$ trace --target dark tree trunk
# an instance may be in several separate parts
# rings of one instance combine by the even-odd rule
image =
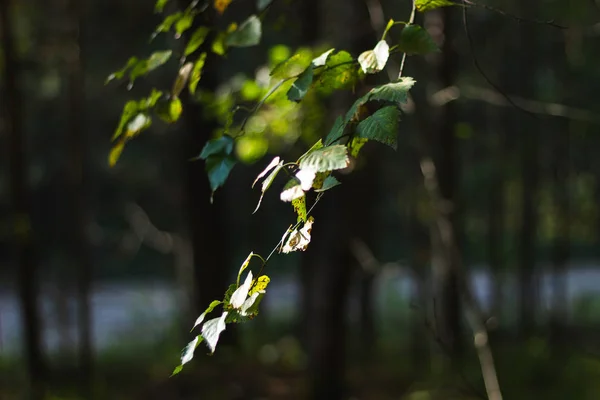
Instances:
[[[42,338],[41,313],[37,301],[38,292],[37,271],[37,262],[35,255],[34,236],[32,230],[30,201],[27,184],[28,180],[25,138],[22,122],[23,99],[19,86],[20,79],[12,25],[12,19],[9,0],[0,0],[0,24],[4,64],[4,95],[2,101],[8,140],[9,173],[14,229],[14,248],[17,256],[19,298],[21,309],[25,358],[30,381],[31,397],[35,399],[42,398],[46,369],[46,362],[42,352]]]
[[[69,105],[68,157],[69,161],[67,174],[68,184],[71,199],[72,225],[70,230],[71,236],[70,242],[77,267],[78,297],[79,357],[79,382],[82,387],[82,395],[86,398],[92,398],[93,365],[92,320],[90,302],[92,279],[92,266],[87,237],[88,215],[86,208],[85,169],[85,156],[86,150],[84,134],[85,96],[83,64],[81,56],[82,52],[82,41],[81,22],[83,6],[83,0],[69,0],[67,13],[70,31],[69,35],[66,64],[68,75]]]
[[[570,172],[570,137],[573,133],[570,129],[566,128],[555,133],[554,164],[554,202],[556,206],[556,229],[552,252],[552,287],[553,303],[551,318],[551,331],[555,349],[564,348],[565,341],[564,330],[567,314],[567,294],[566,283],[567,265],[570,254],[570,193],[568,184]]]
[[[211,191],[203,161],[189,161],[190,158],[197,156],[218,126],[217,120],[204,117],[203,106],[191,98],[188,91],[184,90],[181,94],[183,106],[184,136],[182,156],[186,178],[186,208],[190,225],[194,272],[196,286],[195,301],[197,314],[202,313],[213,300],[221,300],[227,288],[229,277],[229,260],[226,243],[225,226],[226,222],[224,206],[223,191],[216,193],[212,205],[210,201]],[[197,90],[214,92],[218,85],[218,58],[210,50],[211,36],[195,54],[207,51],[208,55]],[[202,15],[205,19],[199,23],[211,27],[214,23],[214,16],[209,8]],[[223,334],[221,343],[232,343],[234,329],[228,329]],[[181,8],[187,6],[188,1],[180,0]],[[193,28],[186,32],[194,32]],[[188,39],[186,34],[183,39]]]
[[[440,109],[435,121],[433,141],[433,155],[436,168],[441,199],[447,209],[444,211],[458,238],[460,230],[458,226],[459,216],[459,167],[458,146],[455,133],[457,111],[455,102],[448,102]],[[457,261],[444,253],[444,249],[440,240],[433,240],[432,245],[432,256],[437,261],[433,266],[436,325],[440,339],[444,341],[449,351],[455,354],[462,353],[461,332],[461,305],[459,287],[458,266],[452,264]],[[459,26],[456,22],[456,14],[453,9],[446,8],[439,11],[431,12],[426,15],[428,22],[439,26],[444,35],[441,53],[436,61],[436,66],[440,89],[455,85],[458,65],[458,55],[455,50],[454,36]]]
[[[539,295],[536,280],[536,253],[538,218],[537,211],[537,198],[539,182],[539,150],[538,127],[532,117],[520,114],[515,110],[513,119],[521,144],[520,154],[521,158],[522,184],[522,193],[521,204],[522,210],[518,252],[519,262],[519,272],[518,277],[520,310],[519,315],[521,334],[526,337],[532,334],[535,327],[536,312]],[[528,98],[535,98],[534,82],[537,68],[537,60],[535,56],[535,44],[533,40],[536,36],[532,26],[527,24],[521,24],[518,30],[519,34],[514,39],[518,41],[513,51],[519,55],[518,61],[518,82],[512,77],[514,85],[512,93],[519,93]],[[524,15],[533,15],[536,9],[536,2],[532,0],[527,2],[521,2],[521,10]]]

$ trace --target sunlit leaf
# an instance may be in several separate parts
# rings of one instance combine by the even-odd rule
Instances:
[[[157,0],[155,4],[154,12],[157,13],[162,13],[166,4],[168,3],[168,0]]]
[[[124,130],[127,124],[136,114],[139,110],[139,106],[137,101],[131,100],[125,104],[122,112],[119,124],[116,129],[113,135],[111,140],[113,141],[120,137]]]
[[[176,37],[179,38],[186,31],[192,26],[196,13],[196,12],[191,11],[193,12],[187,12],[180,17],[175,23],[175,27]]]
[[[340,51],[336,53],[329,55],[321,73],[316,81],[316,85],[321,91],[330,92],[334,90],[352,88],[358,79],[358,69],[356,68],[355,61],[349,53],[345,51]]]
[[[299,52],[286,60],[276,65],[273,69],[270,74],[273,78],[282,79],[286,79],[291,78],[299,74],[311,65],[310,53],[304,52]]]
[[[211,45],[211,49],[214,53],[222,56],[225,54],[226,50],[226,46],[225,41],[227,37],[227,33],[221,32],[215,37]]]
[[[309,217],[301,229],[297,229],[290,234],[285,244],[282,249],[282,253],[289,253],[295,251],[304,251],[308,246],[311,240],[311,236],[312,226],[314,222],[313,217]]]
[[[160,103],[157,105],[156,110],[157,115],[164,121],[167,123],[172,123],[177,122],[182,112],[182,104],[181,100],[177,97],[172,97],[170,99]]]
[[[170,58],[172,54],[171,50],[153,52],[147,60],[141,60],[132,67],[129,74],[130,83],[129,88],[131,88],[135,80],[139,77],[143,76],[152,71],[165,64]]]
[[[227,316],[228,312],[223,312],[222,316],[218,318],[212,319],[205,322],[202,328],[202,336],[206,342],[211,352],[214,353],[219,339],[220,334],[226,329],[226,325],[225,320]]]
[[[390,83],[372,89],[367,95],[369,100],[374,100],[394,102],[399,104],[404,103],[408,100],[408,92],[415,85],[415,80],[410,77],[402,77],[398,82]]]
[[[326,177],[321,188],[317,189],[315,189],[315,192],[323,192],[341,184],[336,178],[330,175]]]
[[[270,279],[267,275],[263,275],[255,279],[255,280],[250,291],[249,290],[249,295],[253,295],[255,293],[264,293],[270,281]]]
[[[254,187],[256,183],[280,163],[280,156],[276,156],[267,166],[256,178],[252,185],[252,189]]]
[[[438,8],[448,6],[453,6],[457,4],[452,1],[448,0],[415,0],[415,6],[418,11],[423,12],[429,11]]]
[[[142,112],[137,114],[127,125],[125,133],[125,138],[131,138],[136,136],[151,125],[152,119],[148,114]]]
[[[171,92],[172,96],[176,97],[180,95],[181,92],[185,86],[188,81],[192,71],[194,63],[188,62],[183,65],[179,69],[177,77],[173,85]]]
[[[192,69],[190,78],[189,83],[189,91],[191,94],[195,94],[197,86],[201,78],[202,72],[205,62],[208,53],[201,53],[197,60],[195,61]]]
[[[260,43],[262,33],[261,22],[259,18],[255,15],[252,15],[240,25],[238,29],[227,36],[225,43],[227,46],[236,47],[247,47],[256,45]]]
[[[427,31],[419,25],[411,24],[413,25],[408,25],[403,28],[398,45],[398,50],[407,54],[407,55],[424,54],[439,51],[438,47]]]
[[[169,32],[174,24],[183,16],[183,12],[176,12],[176,13],[166,16],[163,20],[157,27],[155,30],[154,35],[153,33],[152,38],[156,37],[159,33],[164,32]]]
[[[198,335],[183,349],[181,357],[181,364],[177,367],[176,367],[171,376],[178,374],[182,370],[184,365],[193,359],[194,352],[198,345],[202,342],[203,338],[199,335]]]
[[[222,154],[229,155],[233,151],[234,140],[231,136],[227,135],[223,135],[219,137],[210,140],[206,143],[199,156],[199,158],[206,160],[210,156]]]
[[[200,26],[194,31],[186,45],[184,52],[184,55],[187,56],[193,53],[202,45],[206,38],[210,30],[209,28],[204,26]]]
[[[306,70],[302,72],[294,82],[292,86],[287,93],[287,98],[291,101],[299,102],[303,99],[307,92],[313,80],[313,68],[311,64]]]
[[[236,284],[237,285],[239,286],[240,279],[243,272],[249,265],[250,262],[252,258],[255,254],[252,252],[251,252],[244,261],[241,266],[238,272],[238,274]]]
[[[314,169],[310,168],[311,169],[300,169],[295,175],[298,180],[303,191],[307,191],[311,189],[312,187],[313,182],[316,176],[316,172]]]
[[[215,309],[218,305],[222,304],[222,302],[217,300],[215,300],[211,302],[211,303],[203,313],[199,316],[195,322],[193,327],[192,330],[194,329],[202,323],[207,315]]]
[[[316,67],[320,67],[325,65],[329,56],[335,49],[331,48],[317,57],[312,60],[312,66],[316,68]]]
[[[387,106],[375,112],[375,113],[359,123],[356,128],[357,137],[377,141],[387,145],[396,150],[397,146],[397,136],[400,112],[396,106]]]
[[[321,189],[323,186],[325,180],[330,174],[331,176],[331,171],[327,171],[325,172],[321,172],[317,173],[313,182],[312,188],[315,189]]]
[[[258,203],[253,213],[255,213],[259,208],[265,193],[271,185],[277,175],[283,166],[283,161],[280,161],[279,157],[275,157],[267,167],[259,175],[253,183],[252,188],[256,183],[256,182],[266,175],[271,169],[273,169],[269,175],[265,179],[262,184],[261,195]]]
[[[121,155],[125,145],[125,141],[121,140],[122,141],[117,142],[112,148],[109,154],[109,158],[108,162],[110,167],[114,167],[116,164]]]
[[[217,11],[218,13],[222,15],[232,1],[233,0],[214,0],[214,7]]]
[[[348,149],[349,155],[355,158],[357,157],[359,153],[362,148],[368,141],[368,139],[359,137],[353,137],[349,144],[348,145]]]
[[[252,271],[249,271],[243,284],[238,287],[231,297],[230,304],[234,309],[238,309],[242,306],[248,295],[249,290],[252,283],[253,276],[252,275]]]
[[[280,199],[285,202],[290,202],[294,200],[304,196],[304,192],[299,182],[295,179],[291,179],[284,187],[280,195]]]
[[[371,74],[379,72],[384,68],[386,64],[389,57],[389,46],[385,40],[380,40],[374,49],[363,52],[358,58],[358,61],[363,71],[363,72]]]
[[[130,69],[137,64],[140,60],[136,57],[130,57],[125,66],[121,69],[109,75],[105,81],[105,84],[107,84],[111,81],[115,79],[122,79],[129,69]]]
[[[273,0],[257,0],[257,9],[260,11],[262,11],[271,4]]]
[[[329,133],[326,137],[325,140],[325,145],[329,145],[335,142],[341,138],[343,134],[345,128],[345,124],[343,118],[340,116],[337,117]]]
[[[320,172],[329,171],[346,168],[349,162],[346,146],[342,145],[334,145],[313,151],[306,155],[299,163],[301,170],[312,170],[316,172]]]

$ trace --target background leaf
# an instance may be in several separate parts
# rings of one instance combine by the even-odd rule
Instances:
[[[327,92],[340,89],[347,89],[353,87],[359,78],[358,71],[355,61],[349,53],[345,51],[340,51],[328,57],[325,65],[316,82],[316,86],[322,91]]]
[[[228,155],[232,153],[234,143],[234,139],[228,135],[223,135],[219,137],[210,140],[206,143],[199,156],[199,158],[206,160],[209,156],[220,154],[222,153]]]
[[[392,147],[396,151],[397,145],[397,134],[399,118],[399,109],[395,106],[387,106],[375,112],[375,113],[358,124],[356,129],[357,137],[377,141]]]
[[[330,175],[326,177],[321,188],[317,189],[315,189],[315,192],[323,192],[341,184],[335,177]]]
[[[206,171],[208,175],[211,188],[214,193],[219,187],[223,186],[236,163],[236,161],[233,157],[229,156],[210,156],[206,161]]]
[[[186,46],[184,51],[184,55],[187,56],[191,54],[199,48],[205,40],[209,32],[209,28],[204,26],[200,26],[194,31],[189,40]]]
[[[287,93],[287,98],[291,101],[300,102],[306,94],[313,80],[313,68],[310,64],[307,69],[301,73],[291,86]]]
[[[217,11],[221,16],[233,0],[214,0],[214,7]]]
[[[407,54],[407,55],[424,54],[440,51],[438,47],[429,34],[425,29],[418,25],[413,24],[411,25],[407,25],[403,28],[398,45],[398,50]]]
[[[225,45],[233,47],[247,47],[256,45],[260,43],[262,32],[261,22],[256,15],[252,15],[240,25],[237,30],[229,34],[225,40]]]
[[[415,0],[415,5],[417,10],[421,12],[426,12],[438,8],[446,6],[453,6],[457,4],[449,0]]]

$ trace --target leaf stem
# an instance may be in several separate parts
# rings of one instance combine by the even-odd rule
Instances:
[[[408,24],[407,25],[413,24],[415,18],[416,12],[416,5],[415,0],[413,0],[412,3],[412,8],[411,13]],[[405,52],[402,57],[402,59],[398,75],[398,81],[402,76],[403,70],[407,56]]]

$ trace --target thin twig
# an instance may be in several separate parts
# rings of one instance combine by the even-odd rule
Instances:
[[[416,12],[416,5],[415,1],[412,1],[412,7],[411,14],[409,19],[408,24],[413,24],[415,18]],[[398,81],[402,76],[402,75],[407,55],[406,53],[403,53],[402,60],[400,65],[400,69],[398,75]]]

